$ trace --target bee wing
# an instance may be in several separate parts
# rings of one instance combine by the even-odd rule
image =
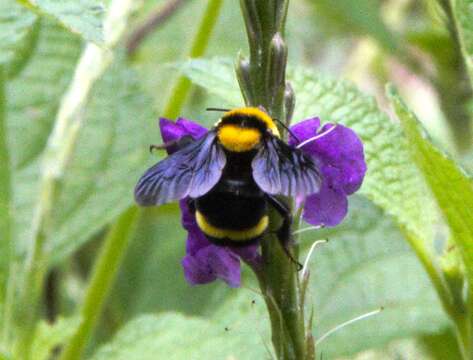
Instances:
[[[281,140],[273,136],[269,136],[263,142],[262,146],[252,161],[253,177],[258,186],[265,192],[271,194],[279,194],[287,196],[298,196],[305,197],[319,191],[321,183],[321,177],[318,167],[311,158],[298,149],[292,148]]]
[[[143,206],[159,205],[181,199],[187,196],[194,197],[200,196],[208,192],[219,180],[226,162],[226,158],[223,150],[218,144],[216,140],[216,132],[210,131],[200,139],[187,144],[177,151],[148,169],[138,182],[135,188],[135,199],[137,203]]]

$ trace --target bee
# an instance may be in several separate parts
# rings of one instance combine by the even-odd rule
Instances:
[[[303,198],[319,191],[321,180],[319,168],[314,161],[300,150],[291,147],[282,140],[275,121],[264,110],[254,107],[245,107],[226,111],[205,136],[195,140],[190,137],[185,137],[171,145],[178,149],[169,156],[148,169],[138,182],[135,189],[135,199],[138,204],[144,206],[155,206],[187,198],[190,209],[194,212],[197,224],[208,240],[217,245],[238,247],[256,243],[268,230],[268,213],[270,205],[282,216],[283,222],[278,232],[278,236],[287,254],[290,224],[292,220],[289,208],[277,195]]]

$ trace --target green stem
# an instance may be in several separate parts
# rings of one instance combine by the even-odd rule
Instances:
[[[455,330],[457,339],[462,357],[465,360],[473,360],[473,349],[472,326],[471,321],[467,315],[463,314],[464,315],[454,318]]]
[[[441,0],[440,3],[444,10],[447,17],[447,28],[450,34],[452,47],[450,56],[446,62],[443,58],[438,58],[439,66],[439,73],[437,81],[435,84],[439,93],[440,104],[449,124],[459,152],[464,153],[473,146],[471,140],[473,135],[471,117],[467,107],[473,93],[467,70],[467,66],[462,52],[461,42],[451,0]]]
[[[303,311],[300,305],[299,292],[299,285],[297,275],[294,264],[290,261],[280,245],[277,236],[271,235],[264,239],[262,244],[264,288],[262,288],[270,316],[272,331],[272,340],[279,359],[304,359],[306,346],[305,341],[304,316]],[[272,224],[278,223],[274,218]]]
[[[80,359],[82,354],[101,313],[108,293],[112,286],[129,242],[132,236],[138,213],[137,207],[132,207],[122,214],[107,235],[102,248],[95,263],[85,297],[81,313],[82,320],[78,329],[66,346],[60,357],[60,360],[76,360]]]
[[[223,1],[221,0],[209,0],[203,17],[200,23],[198,30],[192,43],[188,58],[194,58],[200,57],[204,54],[209,42],[212,31],[214,29]],[[171,94],[164,109],[163,115],[164,117],[173,118],[178,117],[183,107],[191,88],[192,83],[186,76],[180,76],[176,82],[170,94]]]
[[[277,118],[289,123],[286,114],[293,112],[294,97],[291,87],[286,83],[285,74],[287,55],[287,49],[284,39],[284,27],[288,5],[288,0],[271,0],[265,1],[241,0],[242,13],[244,18],[248,37],[250,52],[249,61],[240,58],[237,67],[238,80],[244,97],[250,106],[263,106],[273,118]],[[308,352],[312,347],[305,343],[311,339],[309,329],[306,337],[304,317],[304,307],[301,303],[301,296],[300,285],[295,266],[288,257],[281,245],[278,236],[274,235],[281,226],[281,217],[276,213],[270,210],[270,230],[262,242],[262,250],[263,266],[256,273],[266,304],[270,318],[273,344],[278,359],[290,360],[312,358]],[[292,239],[285,239],[288,244]],[[297,256],[296,249],[292,252]],[[287,204],[289,199],[283,199]]]
[[[457,312],[458,305],[445,280],[441,273],[434,264],[432,255],[430,254],[425,245],[420,239],[406,229],[401,227],[402,232],[407,241],[416,254],[417,257],[423,266],[439,297],[442,305],[446,313],[452,318]]]
[[[444,310],[453,322],[455,330],[456,336],[460,351],[464,360],[473,360],[473,340],[472,323],[469,317],[471,311],[461,296],[461,290],[458,295],[447,281],[444,273],[440,272],[438,268],[434,265],[432,255],[429,253],[424,244],[408,231],[402,228],[403,233],[426,271],[438,295]]]
[[[3,242],[7,245],[9,252],[6,257],[5,262],[11,264],[8,273],[7,279],[2,278],[1,281],[7,283],[6,290],[2,295],[4,304],[2,338],[2,343],[5,348],[9,345],[12,319],[13,297],[15,286],[15,281],[14,276],[16,272],[13,265],[15,263],[14,258],[14,248],[11,237],[11,168],[7,140],[6,107],[6,72],[3,66],[0,66],[0,164],[2,164],[0,168],[0,234]]]

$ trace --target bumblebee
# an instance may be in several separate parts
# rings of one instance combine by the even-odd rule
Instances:
[[[138,204],[144,206],[154,206],[186,198],[195,215],[197,224],[209,241],[217,245],[234,246],[244,246],[258,241],[268,230],[268,211],[270,205],[279,212],[283,219],[282,225],[278,232],[280,240],[286,252],[291,218],[289,209],[276,195],[304,197],[319,191],[321,182],[320,171],[314,161],[300,150],[291,147],[282,140],[275,121],[266,113],[259,108],[245,107],[227,111],[208,133],[196,141],[189,136],[182,138],[172,146],[177,150],[169,156],[148,169],[138,182],[135,189],[135,199]]]

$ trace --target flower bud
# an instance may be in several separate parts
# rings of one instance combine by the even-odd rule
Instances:
[[[284,95],[285,85],[285,72],[287,60],[287,47],[280,33],[276,33],[271,40],[269,52],[269,64],[267,77],[268,81],[268,89],[270,97],[277,104],[281,101]]]
[[[235,69],[240,88],[246,105],[250,105],[255,104],[255,100],[252,94],[252,83],[250,69],[250,63],[248,59],[244,57],[239,53],[237,64]]]
[[[291,84],[287,81],[285,85],[284,98],[285,109],[286,119],[286,125],[289,125],[291,121],[294,111],[296,99],[295,96],[294,91]]]

